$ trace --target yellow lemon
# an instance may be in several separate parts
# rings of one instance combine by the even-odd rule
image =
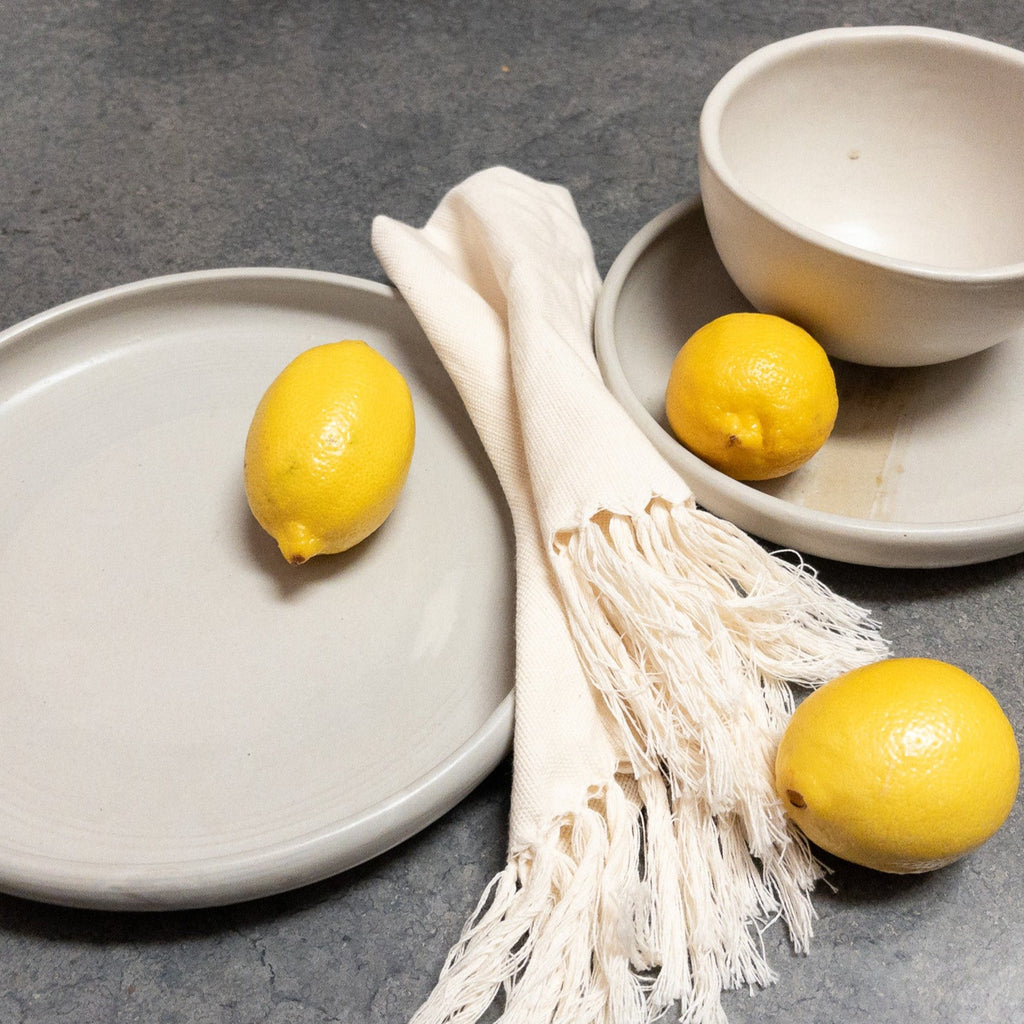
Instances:
[[[415,432],[413,400],[405,379],[395,367],[362,340],[346,340],[311,348],[295,358],[271,384],[258,404],[246,439],[244,465],[245,490],[256,521],[277,541],[284,558],[297,565],[316,555],[344,551],[366,538],[386,520],[396,504],[411,465]]]
[[[1013,805],[1019,784],[1020,758],[1014,730],[994,696],[981,683],[957,667],[925,657],[884,660],[844,674],[815,691],[798,706],[780,742],[775,765],[776,789],[790,816],[810,840],[839,857],[870,868],[895,873],[925,872],[956,860],[989,839],[1005,821]]]
[[[780,317],[758,313],[732,313],[718,318],[695,332],[682,347],[674,360],[666,390],[666,415],[676,437],[697,456],[725,474],[741,480],[766,480],[794,471],[820,449],[832,431],[839,407],[834,373],[825,352],[815,339],[800,327]]]

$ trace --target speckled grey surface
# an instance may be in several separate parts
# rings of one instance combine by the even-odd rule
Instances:
[[[837,2],[614,0],[354,2],[319,0],[5,0],[0,49],[0,327],[102,287],[166,272],[245,264],[308,266],[382,280],[369,245],[369,222],[378,211],[420,223],[449,186],[483,166],[502,162],[571,188],[604,270],[643,223],[696,188],[696,123],[703,97],[728,66],[759,45],[812,28],[844,24],[916,23],[956,29],[1024,48],[1024,8],[1013,0],[978,5],[944,0],[844,0]],[[390,854],[337,878],[259,902],[216,910],[160,915],[120,915],[67,910],[0,896],[0,1023],[305,1024],[405,1021],[428,992],[443,957],[487,879],[503,862],[510,768],[506,763],[448,816]],[[821,888],[815,946],[808,957],[793,956],[778,928],[765,935],[780,981],[769,990],[727,996],[730,1021],[811,1024],[1011,1024],[1024,1020],[1024,901],[1020,897],[1024,816],[1020,799],[1009,822],[991,843],[968,860],[926,877],[892,878],[836,864],[832,890]],[[960,570],[898,573],[817,562],[827,583],[872,608],[899,654],[927,654],[956,662],[991,685],[1019,730],[1024,730],[1023,639],[1024,557]]]

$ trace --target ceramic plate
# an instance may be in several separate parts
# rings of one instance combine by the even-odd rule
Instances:
[[[687,480],[701,505],[768,541],[823,557],[876,566],[937,567],[984,561],[1024,550],[1024,419],[1020,394],[1024,373],[1024,346],[1010,342],[970,357],[937,366],[908,369],[880,369],[835,362],[841,410],[831,439],[808,464],[781,480],[755,484],[739,483],[710,468],[676,441],[664,416],[664,389],[675,354],[693,331],[723,313],[752,309],[734,285],[717,256],[699,200],[676,205],[650,222],[629,242],[609,272],[599,300],[595,331],[597,356],[609,388],[661,452]]]
[[[0,334],[0,816],[0,890],[46,901],[110,909],[162,909],[219,904],[272,893],[326,877],[380,853],[439,817],[493,769],[509,748],[512,714],[512,540],[501,493],[457,395],[405,304],[385,286],[327,273],[268,269],[208,271],[149,280],[89,296],[33,318]],[[305,347],[360,336],[392,360],[409,379],[417,409],[417,444],[408,483],[392,516],[376,534],[350,552],[290,567],[251,517],[243,494],[242,455],[248,424],[261,394],[280,369]]]

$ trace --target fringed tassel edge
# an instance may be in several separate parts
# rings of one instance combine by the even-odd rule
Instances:
[[[732,810],[750,789],[750,780],[765,778],[765,765],[794,705],[791,683],[812,687],[849,669],[884,656],[888,649],[864,610],[830,592],[804,563],[793,564],[769,553],[741,531],[690,506],[672,506],[657,500],[640,516],[602,515],[562,538],[551,559],[582,666],[620,728],[637,776],[663,769],[674,786],[706,799],[713,813]]]
[[[712,822],[723,845],[741,835],[745,856],[733,858],[732,878],[758,871],[772,891],[797,949],[807,948],[813,914],[804,895],[820,873],[803,839],[790,825],[774,792],[773,755],[793,707],[792,683],[810,687],[887,654],[888,648],[864,609],[830,591],[806,564],[774,556],[736,527],[689,504],[673,505],[657,498],[639,515],[599,514],[574,531],[560,534],[551,561],[582,665],[615,722],[637,779],[663,774],[676,813]],[[746,929],[755,910],[736,905],[734,916]],[[690,963],[700,963],[700,950],[691,946]],[[721,935],[708,948],[730,945]]]
[[[477,1020],[500,994],[504,996],[503,1024],[645,1024],[648,1020],[643,982],[632,969],[632,923],[639,880],[641,850],[639,808],[616,781],[591,794],[586,804],[554,823],[545,836],[528,848],[514,853],[507,868],[495,877],[447,958],[434,991],[413,1018],[412,1024],[466,1024]]]
[[[715,819],[705,808],[672,801],[662,775],[635,780],[624,776],[593,792],[585,806],[557,821],[540,841],[514,855],[506,868],[493,879],[448,957],[435,988],[411,1024],[472,1024],[500,997],[504,1002],[499,1024],[649,1024],[678,1002],[683,1024],[727,1024],[720,997],[724,989],[767,985],[776,980],[760,942],[761,931],[791,903],[791,911],[811,915],[809,893],[821,872],[804,844],[785,848],[787,887],[781,892],[771,869],[762,874],[750,858],[742,825],[735,818]]]
[[[542,839],[513,853],[507,868],[495,877],[448,957],[437,985],[411,1024],[472,1024],[500,997],[505,998],[500,1024],[648,1024],[678,1001],[683,1024],[726,1024],[720,994],[731,987],[768,985],[775,979],[759,939],[773,919],[784,919],[797,950],[808,948],[814,916],[809,894],[824,873],[805,840],[791,828],[774,793],[770,760],[793,703],[789,682],[810,686],[888,653],[865,611],[831,593],[806,566],[772,556],[739,530],[694,508],[656,501],[640,516],[601,515],[561,540],[552,560],[582,664],[620,727],[634,771],[592,791],[583,806],[555,821]]]

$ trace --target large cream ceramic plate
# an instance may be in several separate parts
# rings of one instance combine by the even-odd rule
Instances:
[[[269,269],[209,271],[154,279],[89,296],[28,320],[0,336],[0,890],[46,901],[99,908],[160,909],[219,904],[277,892],[329,876],[382,852],[442,815],[492,770],[508,750],[511,732],[512,540],[501,494],[456,393],[403,301],[382,285],[326,273]],[[346,337],[362,337],[393,361],[411,382],[419,430],[412,470],[396,511],[375,535],[348,553],[289,567],[251,517],[243,492],[242,453],[248,424],[261,394],[278,371],[304,348]]]
[[[892,567],[937,567],[985,561],[1024,550],[1024,346],[1009,342],[971,357],[936,366],[910,369],[877,369],[835,362],[841,408],[834,432],[822,450],[805,466],[778,481],[756,484],[739,483],[710,468],[676,441],[664,416],[664,389],[675,354],[693,331],[722,313],[751,309],[723,268],[710,237],[699,200],[677,204],[650,222],[627,244],[609,272],[599,300],[595,331],[597,357],[609,388],[669,462],[685,477],[701,505],[768,541],[815,555],[856,563]]]

